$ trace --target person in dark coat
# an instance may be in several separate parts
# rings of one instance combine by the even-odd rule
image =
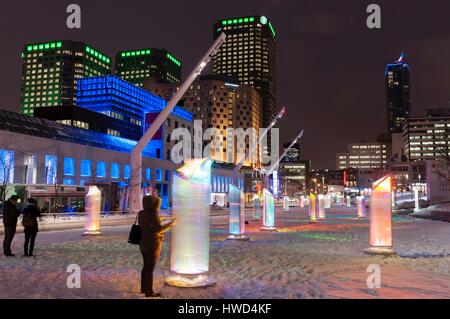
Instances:
[[[163,233],[171,228],[175,222],[174,220],[164,225],[161,224],[161,220],[159,216],[159,211],[161,204],[161,198],[152,195],[148,195],[143,197],[143,210],[138,213],[138,220],[141,230],[140,250],[143,257],[143,267],[141,273],[141,293],[144,293],[146,297],[159,297],[161,294],[153,292],[153,274],[155,267],[160,255],[164,234]]]
[[[12,254],[11,247],[12,242],[14,238],[16,231],[18,218],[21,212],[17,209],[17,205],[20,197],[16,195],[12,195],[9,200],[4,203],[3,212],[3,218],[4,230],[5,234],[3,243],[4,255],[8,257],[14,257],[16,254]]]
[[[23,211],[22,224],[24,228],[25,237],[24,248],[24,257],[32,257],[36,238],[38,231],[38,218],[41,218],[41,213],[37,205],[37,201],[33,198],[27,199],[28,205]]]

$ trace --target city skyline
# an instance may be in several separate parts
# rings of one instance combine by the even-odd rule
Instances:
[[[6,34],[3,27],[2,38],[11,45],[4,48],[1,61],[2,74],[0,81],[5,93],[1,95],[0,108],[19,112],[20,96],[21,49],[25,43],[42,42],[60,39],[69,39],[86,42],[110,56],[124,48],[159,47],[172,52],[184,62],[183,73],[188,73],[211,42],[211,27],[214,22],[224,17],[262,14],[269,17],[277,31],[277,64],[278,100],[277,107],[286,106],[288,115],[280,122],[281,132],[280,144],[290,140],[299,128],[305,128],[305,135],[301,142],[302,159],[311,159],[313,168],[334,168],[335,154],[349,143],[364,139],[374,142],[377,135],[385,131],[386,117],[384,75],[385,65],[393,61],[401,52],[405,52],[412,72],[412,116],[420,116],[427,108],[445,106],[450,98],[448,86],[450,79],[449,62],[438,57],[450,54],[449,35],[449,23],[445,13],[449,4],[442,1],[440,6],[432,7],[425,15],[418,4],[408,4],[408,13],[404,14],[402,5],[379,1],[383,15],[382,30],[369,30],[365,25],[365,4],[323,1],[319,4],[283,1],[268,1],[260,5],[231,1],[229,6],[220,12],[213,10],[213,4],[180,4],[177,12],[168,12],[169,4],[152,4],[152,11],[144,9],[150,5],[138,1],[132,2],[142,6],[142,11],[128,8],[112,8],[108,15],[102,15],[101,5],[79,1],[82,11],[82,30],[70,30],[65,27],[65,4],[47,1],[50,5],[30,4],[23,8],[16,4],[6,3],[6,11],[21,12],[21,19],[9,20],[9,15],[1,22],[13,27],[17,32]],[[150,19],[145,19],[146,12],[167,11],[167,15],[155,15]],[[122,22],[117,26],[109,20],[115,15],[120,16]],[[139,30],[148,28],[148,38],[143,38]],[[416,25],[419,20],[433,22]],[[173,17],[171,23],[164,23],[169,17]],[[320,153],[316,151],[318,144],[322,145]],[[349,19],[349,14],[361,19]],[[199,7],[205,8],[197,13]]]

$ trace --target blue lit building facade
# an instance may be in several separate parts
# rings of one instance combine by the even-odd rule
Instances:
[[[131,124],[130,128],[137,125],[141,127],[143,133],[145,126],[145,118],[147,113],[152,113],[156,114],[163,110],[167,103],[167,101],[114,75],[103,76],[78,79],[77,88],[77,106],[97,112]],[[191,113],[176,105],[161,131],[161,138],[152,140],[150,144],[152,153],[152,157],[163,159],[170,159],[168,151],[170,147],[170,133],[173,128],[186,127],[191,130],[193,126],[193,117]]]
[[[410,81],[410,68],[408,64],[404,62],[404,54],[402,54],[398,61],[387,65],[385,71],[385,77],[387,96],[387,128],[389,133],[401,133],[402,131],[403,122],[410,117],[411,113]]]

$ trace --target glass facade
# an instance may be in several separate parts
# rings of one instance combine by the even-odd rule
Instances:
[[[167,101],[116,76],[106,76],[86,78],[78,80],[77,103],[78,106],[135,124],[143,127],[144,117],[145,113],[150,112],[160,112],[166,106]],[[172,115],[177,116],[191,122],[193,121],[192,114],[177,105],[172,112]]]

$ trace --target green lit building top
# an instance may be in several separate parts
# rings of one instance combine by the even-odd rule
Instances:
[[[130,82],[138,86],[142,87],[145,80],[150,78],[162,83],[177,83],[181,82],[181,74],[182,62],[171,53],[163,49],[149,48],[144,49],[121,51],[116,54],[116,74],[125,80]]]
[[[86,43],[67,40],[49,42],[26,44],[23,49],[22,54],[23,63],[22,68],[20,113],[27,115],[34,115],[34,108],[41,107],[64,105],[76,105],[76,87],[78,78],[111,74],[112,59]]]
[[[238,78],[240,83],[250,85],[257,89],[263,100],[263,124],[266,128],[276,115],[276,38],[277,36],[275,28],[271,21],[265,16],[256,15],[254,16],[248,16],[222,19],[214,23],[213,28],[213,36],[215,40],[223,31],[227,34],[227,38],[217,54],[213,58],[213,74],[234,76]]]

